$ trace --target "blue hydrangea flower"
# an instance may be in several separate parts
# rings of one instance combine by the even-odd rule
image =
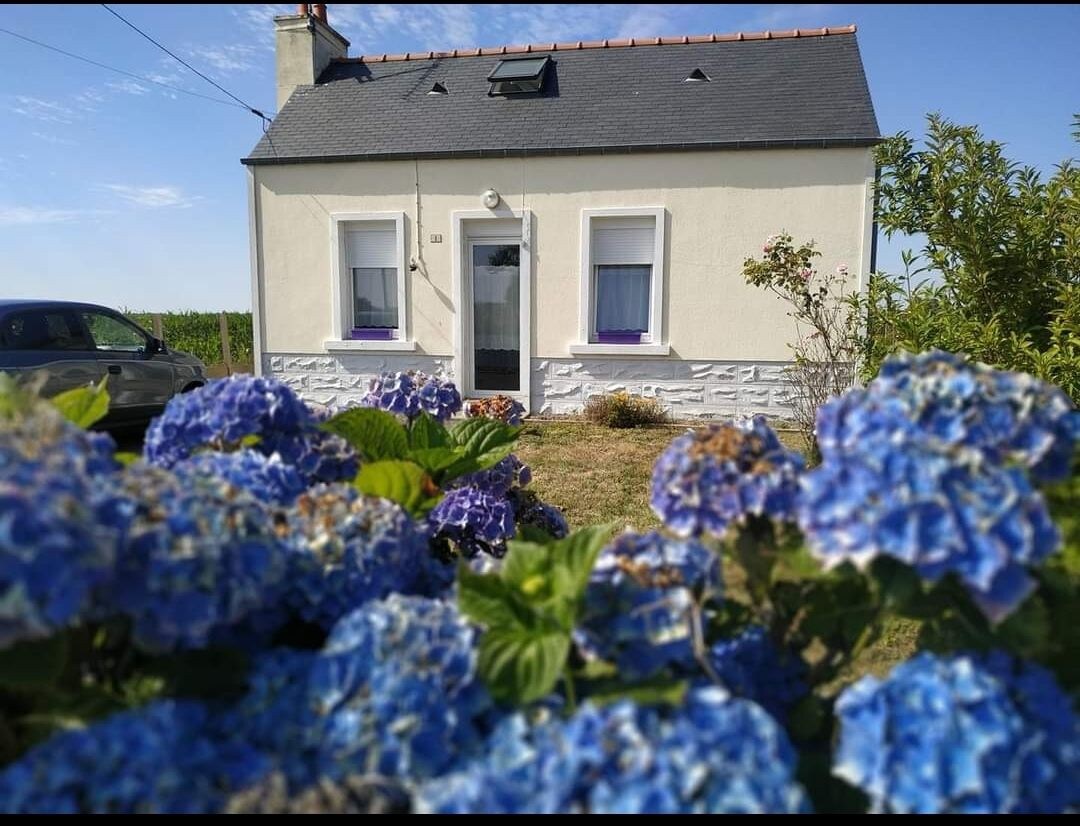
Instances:
[[[709,533],[721,537],[732,523],[742,523],[750,514],[785,521],[793,520],[798,481],[804,463],[800,455],[786,449],[761,415],[751,420],[733,424],[713,424],[685,434],[673,440],[656,462],[652,477],[651,504],[654,511],[667,527],[680,536],[689,537]]]
[[[489,468],[459,477],[450,483],[450,487],[472,487],[486,491],[496,496],[507,496],[513,489],[525,487],[530,483],[532,478],[530,468],[518,459],[515,455],[511,454]]]
[[[559,508],[542,501],[533,492],[520,489],[510,492],[510,500],[514,510],[514,518],[518,525],[529,525],[538,528],[556,539],[560,539],[569,535],[570,530],[565,516]]]
[[[793,652],[783,652],[775,645],[761,626],[750,626],[732,638],[718,642],[709,649],[708,662],[712,670],[727,689],[737,696],[753,700],[781,722],[785,721],[791,707],[808,693],[809,689],[805,681],[806,664]]]
[[[579,631],[579,642],[587,652],[617,663],[621,675],[629,679],[648,677],[667,665],[688,666],[694,662],[694,633],[695,611],[718,601],[722,590],[720,557],[695,541],[677,541],[654,532],[643,535],[628,533],[622,535],[600,553],[586,590],[584,615]]]
[[[1019,810],[1027,811],[1075,811],[1080,802],[1080,718],[1074,710],[1070,697],[1063,692],[1049,670],[1035,664],[1015,659],[1000,650],[977,657],[978,665],[1005,685],[1029,731],[1033,729],[1039,733],[1037,754],[1026,757],[1023,770],[1026,780],[1020,790]]]
[[[904,401],[855,389],[819,408],[817,426],[823,457],[822,465],[802,477],[798,519],[812,551],[829,567],[848,560],[863,568],[879,555],[887,555],[913,566],[923,578],[934,581],[949,573],[957,575],[987,616],[996,621],[1009,614],[1034,587],[1025,567],[1038,563],[1056,550],[1061,540],[1041,496],[1032,488],[1022,468],[995,463],[982,451],[926,438],[922,427],[910,420]]]
[[[929,437],[953,445],[961,445],[983,451],[992,459],[1015,461],[1029,468],[1033,479],[1040,481],[1059,481],[1068,477],[1076,443],[1080,436],[1080,414],[1064,392],[1028,374],[998,370],[984,364],[968,362],[962,357],[936,349],[919,355],[901,354],[888,359],[868,389],[871,394],[897,398],[902,402],[909,418]]]
[[[1067,699],[1046,672],[1033,666],[1013,667],[1006,658],[995,657],[987,664],[965,656],[941,658],[925,653],[896,667],[885,680],[867,676],[843,691],[835,705],[842,732],[834,759],[834,774],[863,790],[870,798],[873,811],[903,813],[1061,813],[1080,803],[1080,724]]]
[[[806,794],[794,779],[796,757],[782,729],[760,708],[714,687],[692,691],[682,706],[671,710],[669,715],[625,701],[598,709],[587,703],[569,720],[547,717],[533,726],[520,713],[504,720],[489,738],[483,756],[461,770],[420,785],[416,800],[419,811],[439,813],[794,813],[808,810]]]
[[[438,541],[453,541],[466,557],[482,552],[497,556],[504,555],[506,540],[514,537],[515,531],[513,508],[506,497],[493,494],[488,491],[472,487],[463,487],[448,491],[444,497],[428,515],[428,522],[431,535]]]
[[[173,469],[178,476],[201,475],[217,477],[247,491],[260,501],[275,504],[290,504],[308,487],[295,467],[284,463],[276,453],[269,457],[253,450],[246,449],[233,453],[205,452],[197,454],[176,464]]]
[[[306,787],[322,777],[337,779],[357,772],[417,780],[443,773],[464,753],[473,753],[480,743],[476,720],[491,704],[475,673],[476,632],[449,602],[394,595],[385,600],[369,602],[337,623],[321,653],[274,654],[257,668],[252,692],[222,722],[234,735],[273,755],[294,790]]]
[[[28,399],[25,408],[14,411],[8,416],[0,416],[0,477],[13,484],[25,484],[39,477],[43,468],[54,472],[58,480],[62,477],[81,480],[93,477],[108,477],[121,467],[114,457],[116,444],[108,434],[84,430],[65,420],[53,406],[42,400]]]
[[[237,375],[211,382],[199,389],[173,397],[147,430],[143,455],[149,463],[168,469],[203,448],[226,452],[238,449],[249,436],[258,439],[252,447],[267,456],[277,453],[285,463],[293,466],[303,475],[306,483],[341,481],[355,476],[359,463],[350,447],[337,436],[318,430],[318,418],[289,387],[276,380],[246,375]]]
[[[46,636],[92,615],[100,590],[111,577],[115,556],[116,533],[112,524],[98,519],[90,503],[91,495],[110,488],[110,479],[119,467],[113,458],[114,443],[107,435],[87,433],[68,422],[46,402],[28,400],[26,408],[0,418],[0,649],[18,641]]]
[[[394,592],[412,593],[442,590],[442,580],[453,577],[453,568],[433,558],[428,547],[427,537],[398,505],[388,500],[362,496],[351,486],[336,485],[314,488],[302,496],[291,509],[278,517],[281,529],[287,533],[295,554],[287,601],[306,620],[329,628],[340,618],[369,600],[380,599]],[[446,568],[442,578],[436,568]]]
[[[37,814],[212,813],[220,810],[229,792],[255,781],[268,768],[264,758],[244,743],[209,736],[205,731],[208,715],[202,706],[194,702],[158,701],[140,709],[116,714],[85,729],[64,732],[39,745],[0,773],[0,811],[8,814],[27,813]]]
[[[121,528],[116,568],[106,604],[111,610],[131,617],[134,637],[144,647],[154,650],[200,647],[213,643],[266,637],[284,621],[284,596],[290,567],[288,550],[276,532],[269,509],[228,483],[211,476],[179,476],[152,466],[132,464],[119,477],[115,488],[98,507],[100,517]]]
[[[103,586],[111,579],[115,556],[115,535],[107,526],[98,523],[88,503],[93,486],[84,476],[59,474],[35,460],[8,461],[5,468],[19,483],[0,478],[0,649],[22,640],[44,637],[89,615]]]
[[[418,373],[417,380],[418,389],[417,393],[420,409],[427,413],[440,422],[447,420],[462,408],[462,400],[459,392],[453,382],[433,376],[426,376]]]
[[[460,394],[453,382],[416,371],[385,373],[371,380],[369,391],[361,401],[361,405],[384,410],[404,417],[411,420],[426,412],[440,422],[446,421],[463,406]]]

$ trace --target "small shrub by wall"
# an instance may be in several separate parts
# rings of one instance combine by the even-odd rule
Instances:
[[[585,418],[590,422],[613,428],[629,428],[644,427],[670,422],[670,417],[659,401],[655,399],[636,396],[626,392],[618,392],[592,397],[586,402],[583,413]]]

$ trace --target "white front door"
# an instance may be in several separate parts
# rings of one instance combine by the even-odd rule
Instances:
[[[523,343],[522,304],[528,293],[522,286],[522,246],[520,237],[475,237],[468,239],[466,251],[466,285],[467,301],[465,319],[465,389],[467,395],[479,396],[500,394],[518,396],[527,392],[528,373],[523,371],[522,347]]]

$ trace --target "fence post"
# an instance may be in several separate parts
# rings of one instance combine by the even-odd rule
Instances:
[[[219,326],[223,360],[227,375],[232,375],[232,362],[227,317],[226,312],[219,312]]]
[[[163,319],[161,313],[152,313],[152,329],[154,337],[160,340],[163,340]]]

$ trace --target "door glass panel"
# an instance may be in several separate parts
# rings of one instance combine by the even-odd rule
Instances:
[[[83,314],[83,318],[98,350],[129,352],[139,352],[145,350],[147,342],[143,334],[136,328],[128,323],[104,314],[88,312]]]
[[[472,276],[474,389],[517,392],[520,388],[520,319],[519,315],[520,249],[519,244],[475,244],[472,248]]]

